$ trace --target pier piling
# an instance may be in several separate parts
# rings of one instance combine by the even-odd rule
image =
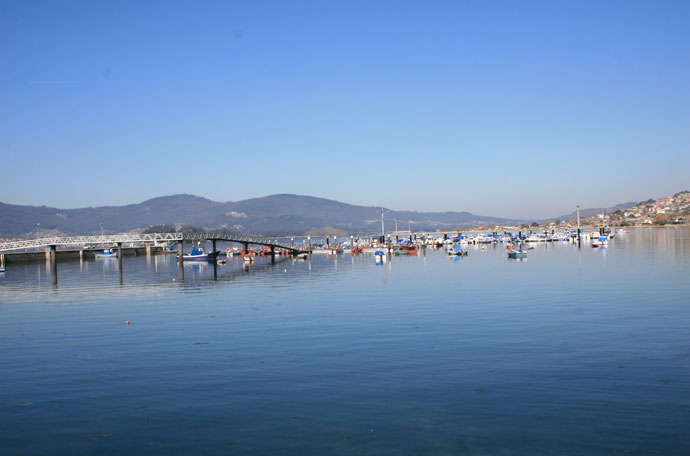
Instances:
[[[47,254],[49,256],[49,260],[50,268],[52,276],[52,284],[57,287],[57,254],[55,245],[50,245]]]
[[[120,285],[123,285],[123,269],[122,248],[122,242],[117,242],[117,253],[119,280]]]
[[[183,259],[184,254],[183,241],[181,240],[179,241],[178,242],[178,266],[179,278],[180,282],[184,282],[184,257]]]

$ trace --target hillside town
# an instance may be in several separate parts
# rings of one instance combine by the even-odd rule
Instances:
[[[627,209],[615,211],[610,214],[599,214],[598,218],[602,220],[606,220],[613,226],[663,225],[670,224],[679,224],[690,223],[690,191],[683,191],[667,197],[654,200],[650,199]]]

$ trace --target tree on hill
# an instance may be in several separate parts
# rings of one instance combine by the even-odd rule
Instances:
[[[175,228],[173,226],[162,224],[156,224],[158,225],[153,225],[148,227],[142,231],[143,234],[164,233],[172,233],[176,232]]]
[[[207,232],[205,228],[194,226],[185,225],[180,228],[180,229],[176,231],[185,234],[203,234]]]

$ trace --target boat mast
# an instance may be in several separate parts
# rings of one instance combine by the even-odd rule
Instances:
[[[385,239],[384,218],[384,212],[385,212],[384,208],[381,208],[381,227],[382,243]]]
[[[578,203],[577,208],[577,242],[579,245],[580,241],[580,206]]]

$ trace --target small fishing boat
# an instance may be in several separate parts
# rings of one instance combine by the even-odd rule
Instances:
[[[113,250],[114,249],[108,249],[110,250],[105,250],[102,252],[98,252],[94,253],[95,258],[115,258],[118,256],[118,252]]]
[[[243,259],[244,262],[246,263],[255,261],[256,254],[257,253],[253,251],[250,251],[246,252],[242,252],[241,255]]]
[[[508,247],[507,254],[509,259],[523,259],[527,257],[527,251],[525,248],[521,247],[517,247],[513,245],[509,245]]]
[[[467,256],[467,251],[463,250],[458,246],[453,246],[452,248],[447,251],[448,255],[455,256]]]
[[[187,254],[183,254],[183,261],[214,261],[219,253],[217,252],[204,252],[203,248],[193,247],[192,252]],[[179,254],[177,257],[179,261]]]
[[[594,248],[602,247],[606,247],[608,244],[608,236],[599,236],[597,237],[593,237],[591,240],[591,246]]]
[[[231,257],[237,255],[241,255],[242,251],[237,247],[228,247],[226,251],[226,256]]]

